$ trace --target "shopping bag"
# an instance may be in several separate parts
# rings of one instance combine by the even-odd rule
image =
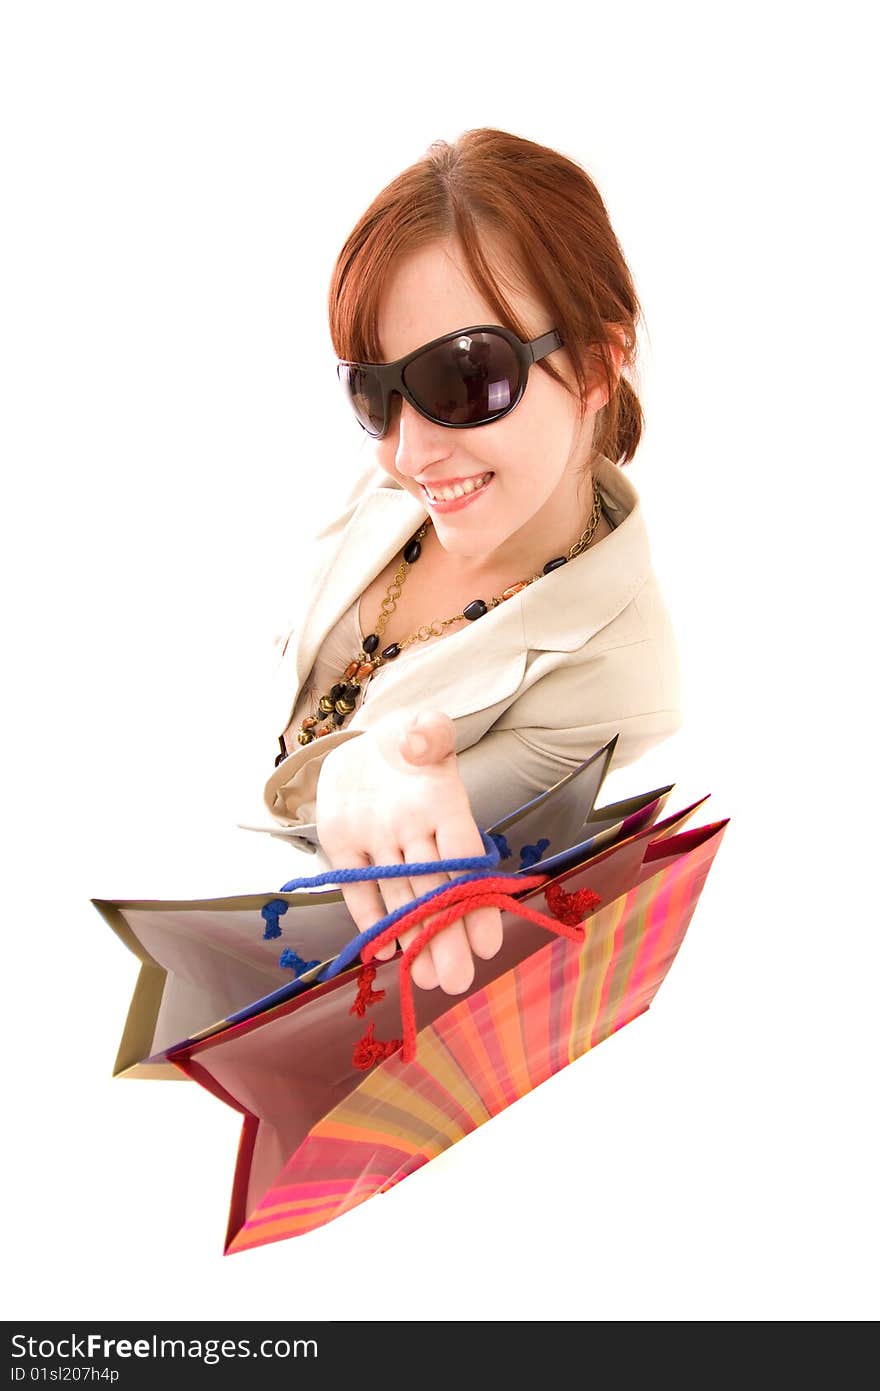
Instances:
[[[204,1038],[168,1051],[169,1062],[244,1116],[225,1243],[226,1254],[306,1233],[393,1186],[649,1008],[677,953],[730,818],[688,831],[679,829],[705,798],[653,827],[646,827],[558,874],[501,875],[454,883],[357,937],[293,997]],[[430,936],[478,903],[495,903],[502,909],[503,946],[491,960],[475,959],[475,979],[467,994],[451,997],[441,990],[412,992],[408,965]],[[419,923],[419,936],[386,963],[372,960],[377,946]]]
[[[183,1074],[167,1062],[168,1048],[205,1035],[260,1008],[264,1001],[283,997],[292,981],[306,982],[331,961],[352,935],[354,925],[341,891],[334,887],[184,900],[90,899],[98,912],[141,963],[113,1069],[114,1076],[182,1079]],[[485,833],[497,840],[507,863],[526,869],[544,857],[549,867],[563,867],[567,856],[582,860],[591,852],[657,819],[671,790],[670,785],[599,808],[595,804],[618,742],[616,737],[543,793],[504,817]],[[285,950],[279,950],[275,937],[280,912],[285,914]]]

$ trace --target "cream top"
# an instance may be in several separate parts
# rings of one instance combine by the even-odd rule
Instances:
[[[296,736],[303,717],[314,713],[320,696],[342,679],[342,672],[362,649],[363,636],[360,631],[359,616],[360,595],[329,631],[317,655],[311,671],[305,681],[295,706],[291,722],[284,732],[286,747],[291,751],[296,745]],[[360,689],[355,700],[355,709],[359,708],[368,697],[375,683],[382,680],[383,673],[392,663],[383,663]],[[394,663],[405,661],[419,645],[411,644],[401,650]]]

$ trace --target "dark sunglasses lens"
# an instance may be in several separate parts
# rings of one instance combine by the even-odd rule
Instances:
[[[506,412],[516,397],[520,383],[520,365],[512,345],[501,335],[483,332],[457,337],[426,351],[410,363],[404,371],[405,384],[424,409],[442,423],[465,426],[489,421]]]
[[[340,382],[359,422],[368,433],[375,436],[381,436],[384,429],[384,413],[381,387],[375,375],[368,370],[341,361],[337,368],[337,374]]]

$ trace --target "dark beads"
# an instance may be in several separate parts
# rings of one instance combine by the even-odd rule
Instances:
[[[381,655],[384,658],[389,660],[398,656],[401,649],[399,643],[394,643],[382,650]]]
[[[476,599],[468,604],[463,610],[463,616],[470,621],[474,621],[480,617],[485,615],[488,610],[487,604],[481,599]]]
[[[413,539],[408,544],[404,550],[404,558],[406,562],[412,564],[419,558],[421,551],[421,542],[417,539]]]
[[[361,688],[359,684],[347,683],[344,688],[343,698],[348,700],[355,701]]]
[[[369,655],[373,653],[378,646],[380,640],[378,635],[374,633],[367,636],[363,642],[363,651]]]
[[[543,568],[543,574],[548,574],[554,570],[567,563],[567,557],[563,556],[562,557],[558,557],[546,563]]]
[[[343,683],[336,683],[331,689],[329,693],[330,699],[334,702],[338,701],[345,693],[346,689],[346,685]]]
[[[336,710],[332,716],[334,724],[338,726],[342,725],[348,712],[341,712]]]

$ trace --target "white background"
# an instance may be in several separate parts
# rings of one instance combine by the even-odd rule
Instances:
[[[468,7],[175,3],[6,4],[0,34],[2,245],[4,1048],[3,1246],[10,1277],[6,1317],[35,1318],[840,1319],[876,1318],[876,852],[871,810],[876,779],[876,226],[867,6],[791,4]],[[436,139],[491,124],[554,146],[586,166],[602,192],[646,310],[640,377],[648,430],[629,474],[642,496],[657,570],[679,633],[687,707],[683,732],[607,781],[608,800],[674,781],[669,811],[711,792],[704,820],[732,818],[682,950],[651,1011],[393,1190],[312,1234],[232,1257],[221,1256],[239,1126],[237,1115],[194,1084],[110,1079],[137,965],[88,901],[93,897],[195,897],[275,889],[292,874],[289,847],[237,827],[264,816],[260,795],[278,745],[256,718],[302,545],[367,457],[337,387],[326,321],[326,289],[337,250],[374,194]]]

